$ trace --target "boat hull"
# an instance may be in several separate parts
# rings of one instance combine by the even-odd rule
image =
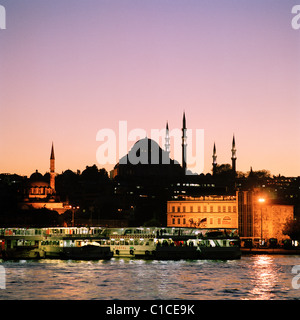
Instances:
[[[199,251],[199,259],[203,259],[222,260],[231,260],[240,259],[241,257],[241,251],[239,247],[201,247]]]
[[[25,248],[15,247],[17,248],[13,248],[7,249],[2,251],[2,259],[7,260],[18,260],[35,259],[39,259],[41,258],[40,251],[36,248]]]
[[[111,258],[112,258],[113,254],[110,250],[110,248],[108,247],[95,246],[91,245],[85,245],[87,246],[78,247],[74,247],[64,248],[60,255],[61,260],[62,259],[83,260],[107,260]]]
[[[187,247],[173,246],[169,246],[167,247],[157,247],[152,256],[154,259],[163,260],[171,260],[190,259],[198,259],[200,258],[199,253],[194,247]]]

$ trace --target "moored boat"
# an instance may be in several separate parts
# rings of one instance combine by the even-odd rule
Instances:
[[[110,259],[113,255],[109,246],[99,244],[104,238],[101,234],[101,228],[47,228],[39,247],[40,255],[45,258],[83,260],[102,260]]]
[[[42,228],[24,229],[16,228],[0,229],[1,253],[2,259],[39,259],[43,258],[58,259],[97,260],[109,259],[113,256],[109,246],[99,245],[101,244],[95,240],[101,241],[102,237],[100,228]]]
[[[111,258],[112,258],[113,254],[111,251],[109,246],[101,246],[99,243],[95,242],[89,242],[91,243],[86,243],[81,246],[71,247],[64,247],[62,252],[60,256],[61,259],[84,260],[107,260]]]
[[[36,229],[34,228],[30,229],[24,228],[4,228],[0,230],[1,248],[1,255],[2,259],[6,260],[21,259],[40,259],[39,248],[39,242],[42,238],[40,229]]]
[[[114,257],[146,258],[150,258],[154,256],[153,253],[156,249],[154,228],[141,228],[107,228],[104,232],[105,236],[109,239],[101,241],[101,245],[108,245],[113,253]]]
[[[216,229],[174,228],[109,228],[103,229],[97,227],[93,228],[52,228],[20,229],[16,228],[0,229],[1,252],[3,259],[38,259],[43,258],[66,259],[85,259],[91,260],[110,259],[112,256],[117,257],[139,258],[146,259],[238,259],[241,257],[240,243],[236,229]]]
[[[193,245],[197,246],[197,250],[199,251],[199,255],[200,259],[211,259],[226,260],[241,259],[240,241],[236,229],[228,229],[230,230],[222,229],[218,229],[216,230],[208,230],[206,233],[198,235],[197,239],[190,240],[190,243],[193,243]]]
[[[154,254],[156,258],[161,259],[215,259],[224,260],[237,259],[241,258],[240,242],[236,229],[196,229],[187,230],[184,228],[178,230],[178,228],[174,228],[171,232],[169,231],[161,232],[160,238],[157,241],[157,247]]]
[[[109,245],[115,257],[123,257],[164,260],[165,259],[230,259],[239,259],[241,255],[239,240],[236,229],[217,229],[213,230],[209,229],[183,228],[127,228],[123,229],[106,229],[105,232],[108,238],[103,244]]]

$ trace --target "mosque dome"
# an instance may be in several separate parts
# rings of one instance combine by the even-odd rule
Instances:
[[[156,141],[153,140],[146,137],[146,138],[141,139],[136,142],[128,153],[128,154],[121,158],[117,166],[124,164],[138,165],[146,165],[165,164],[169,164],[175,162],[169,158],[169,154],[163,150],[161,148]]]
[[[31,182],[44,181],[44,178],[42,174],[38,172],[38,171],[37,169],[35,173],[34,173],[30,176],[30,180]]]
[[[146,137],[145,138],[138,140],[133,146],[127,155],[123,156],[119,161],[114,168],[116,170],[115,175],[125,175],[148,176],[165,176],[178,175],[182,173],[179,163],[176,161],[169,158],[169,153],[165,151],[159,146],[157,142]]]

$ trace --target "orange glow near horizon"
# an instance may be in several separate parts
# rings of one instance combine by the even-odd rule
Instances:
[[[42,173],[49,172],[49,159],[52,140],[54,144],[57,174],[69,169],[75,172],[93,164],[110,171],[115,164],[103,165],[97,163],[96,152],[100,144],[96,139],[97,131],[106,128],[113,130],[118,137],[118,121],[128,121],[128,131],[141,127],[149,134],[152,129],[164,129],[167,121],[170,129],[182,129],[182,115],[185,110],[188,130],[204,129],[204,173],[212,173],[212,154],[215,141],[218,164],[231,164],[231,145],[234,132],[237,152],[236,170],[247,173],[252,165],[254,171],[269,170],[272,175],[300,176],[300,142],[300,61],[299,32],[291,27],[293,0],[280,1],[274,5],[272,1],[199,1],[159,1],[95,0],[70,2],[57,0],[47,1],[28,0],[24,1],[1,0],[1,4],[6,8],[7,28],[0,31],[0,105],[1,109],[0,126],[0,173],[14,173],[28,176],[37,170]],[[196,142],[187,141],[189,149]],[[164,141],[159,145],[164,149]]]

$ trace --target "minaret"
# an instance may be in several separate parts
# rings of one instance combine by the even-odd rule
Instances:
[[[231,156],[232,164],[232,169],[233,173],[236,173],[236,158],[237,160],[236,154],[235,139],[234,134],[233,136],[232,147],[231,152],[232,150],[232,158]]]
[[[216,173],[217,162],[216,147],[214,142],[213,153],[213,157],[212,155],[213,160],[213,164],[212,162],[213,168],[213,175],[217,174]]]
[[[169,157],[170,154],[170,145],[169,130],[168,123],[167,121],[166,128],[165,143],[165,150],[168,154]]]
[[[52,145],[50,160],[50,186],[53,191],[54,193],[55,191],[55,162],[54,151],[53,142]]]
[[[183,119],[182,136],[182,164],[184,175],[186,172],[186,164],[187,160],[186,155],[187,157],[186,148],[187,150],[187,145],[186,140],[187,142],[186,131],[186,124],[185,111],[183,114]]]

